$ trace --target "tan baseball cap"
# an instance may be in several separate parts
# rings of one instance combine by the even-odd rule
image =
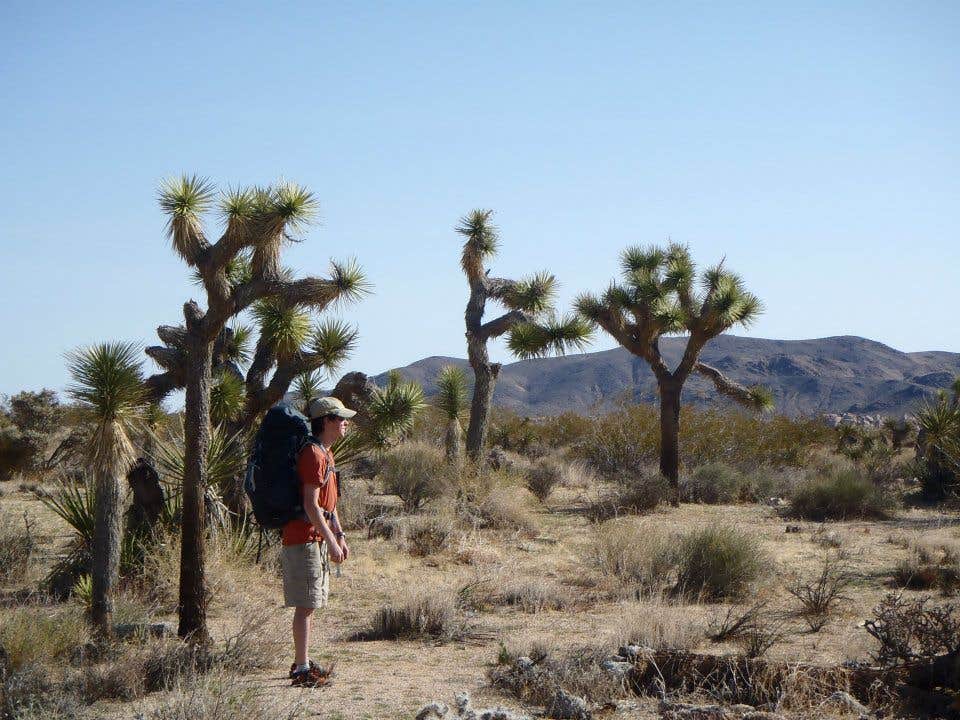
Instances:
[[[327,415],[333,415],[344,418],[351,418],[357,414],[356,411],[346,408],[340,400],[334,397],[324,397],[312,400],[309,404],[308,409],[308,418],[313,419],[323,417]]]

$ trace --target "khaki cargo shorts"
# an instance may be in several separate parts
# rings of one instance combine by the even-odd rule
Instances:
[[[329,593],[329,564],[326,543],[310,542],[302,544],[283,546],[281,550],[281,562],[283,582],[284,602],[286,607],[319,608],[326,606]]]

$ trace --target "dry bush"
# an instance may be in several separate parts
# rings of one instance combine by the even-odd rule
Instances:
[[[531,536],[538,534],[539,527],[530,506],[532,499],[528,491],[519,487],[502,484],[493,490],[475,505],[469,505],[462,511],[478,528],[507,530]]]
[[[960,560],[956,547],[951,544],[937,544],[914,542],[908,545],[908,555],[897,564],[893,574],[894,581],[899,587],[917,590],[939,589],[944,595],[952,595],[960,584]]]
[[[720,462],[715,462],[697,467],[691,475],[681,478],[679,485],[680,489],[681,499],[687,502],[711,504],[727,504],[734,503],[740,500],[746,481],[743,475],[734,468]]]
[[[29,518],[25,515],[21,518],[15,519],[8,514],[0,516],[0,583],[20,582],[25,578],[30,568],[32,559],[36,548],[36,542]]]
[[[429,639],[441,642],[462,639],[469,635],[469,628],[457,608],[457,597],[446,588],[437,588],[431,591],[422,592],[396,604],[384,606],[377,610],[371,623],[370,627],[354,635],[352,639],[357,640]]]
[[[616,638],[619,645],[637,645],[657,651],[671,651],[690,652],[694,650],[703,634],[702,626],[690,618],[689,609],[683,607],[662,602],[654,602],[634,611],[624,620],[622,628],[617,632]]]
[[[671,489],[667,480],[657,473],[649,472],[634,472],[621,477],[618,485],[600,491],[599,497],[587,507],[587,514],[591,519],[600,521],[623,515],[635,515],[651,511],[671,497]]]
[[[61,691],[52,684],[49,668],[36,664],[29,664],[7,673],[0,674],[0,717],[13,720],[47,720],[51,718],[57,718],[61,720],[79,720],[84,716],[79,701],[72,694]]]
[[[622,583],[635,589],[637,593],[645,594],[659,590],[673,570],[672,547],[674,543],[673,537],[638,518],[624,517],[607,520],[596,529],[594,541],[589,545],[587,560],[605,575],[615,577]]]
[[[845,593],[854,580],[854,575],[836,558],[828,555],[824,558],[819,574],[810,581],[797,577],[786,587],[787,591],[800,602],[798,615],[803,618],[813,632],[819,631],[828,621],[831,614],[841,602],[851,600]]]
[[[891,497],[856,470],[833,470],[822,476],[813,475],[797,487],[790,499],[789,516],[816,521],[856,519],[880,519],[889,518],[893,511],[893,501]]]
[[[0,624],[0,646],[5,650],[7,667],[12,670],[36,664],[66,663],[91,640],[81,607],[73,606],[54,608],[37,605],[27,605],[15,608],[4,614]]]
[[[955,605],[933,605],[929,596],[908,602],[896,594],[888,594],[873,611],[875,617],[867,620],[864,625],[868,633],[880,644],[873,658],[882,666],[896,666],[934,658],[943,655],[956,655],[960,650],[960,618]]]
[[[440,496],[450,485],[450,470],[443,452],[440,448],[423,442],[408,442],[393,448],[383,455],[379,477],[386,492],[400,497],[407,512],[415,512],[427,502]]]
[[[297,699],[285,703],[267,699],[256,686],[240,682],[234,677],[220,673],[205,678],[197,684],[173,692],[168,700],[144,717],[150,720],[249,720],[254,717],[260,720],[292,720],[304,716],[307,707]]]
[[[465,565],[478,565],[496,562],[500,557],[499,551],[485,539],[479,530],[474,529],[460,534],[454,553],[454,559],[459,563]]]
[[[762,625],[768,604],[768,600],[760,600],[745,608],[731,607],[726,610],[723,615],[715,614],[708,623],[706,635],[712,642],[724,642],[728,640],[735,639]]]
[[[375,519],[381,515],[382,509],[381,505],[375,501],[367,483],[359,480],[345,484],[345,492],[337,501],[337,511],[343,530],[358,530],[368,528]]]
[[[404,525],[400,544],[407,552],[416,557],[425,557],[442,551],[448,548],[455,536],[455,528],[453,519],[448,516],[437,514],[430,514],[425,516],[409,518]]]
[[[758,538],[728,525],[715,524],[687,532],[679,539],[674,557],[677,567],[677,590],[684,595],[710,601],[738,598],[748,592],[752,584],[764,573],[770,570],[771,560],[761,549]]]
[[[738,643],[742,647],[744,655],[750,659],[755,659],[763,656],[784,638],[784,633],[782,629],[782,623],[771,616],[765,616],[761,622],[745,629],[737,638]]]
[[[556,460],[549,458],[541,458],[533,463],[526,473],[525,479],[527,487],[540,502],[545,502],[555,488],[563,482],[564,476],[563,468]]]

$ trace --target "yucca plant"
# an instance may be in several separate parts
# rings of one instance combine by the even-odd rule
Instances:
[[[96,507],[91,548],[92,599],[90,613],[92,623],[104,637],[112,637],[113,593],[118,579],[121,555],[122,517],[122,480],[136,457],[130,437],[138,428],[147,404],[140,367],[139,347],[132,343],[103,343],[71,353],[66,357],[73,382],[68,391],[85,420],[92,426],[92,432],[84,448],[88,466],[95,480],[95,499]]]
[[[709,378],[719,392],[748,407],[768,410],[773,404],[770,391],[759,386],[745,387],[729,379],[718,370],[699,361],[700,352],[711,339],[737,325],[747,327],[763,312],[760,300],[746,289],[741,277],[723,268],[723,262],[702,272],[697,290],[697,271],[686,246],[674,243],[666,247],[628,247],[621,255],[622,283],[613,282],[601,296],[586,293],[577,297],[576,308],[583,320],[597,324],[626,349],[649,364],[657,380],[660,398],[660,473],[669,480],[673,490],[673,504],[678,504],[680,406],[683,384],[694,370]],[[671,370],[660,355],[659,340],[663,335],[687,334],[689,338],[680,364]]]
[[[946,391],[940,391],[935,398],[924,403],[916,412],[916,417],[919,427],[918,440],[919,458],[923,465],[922,479],[924,492],[928,497],[939,499],[950,493],[955,492],[960,481],[960,400],[950,398]]]
[[[446,420],[446,426],[444,440],[446,454],[448,461],[454,463],[459,462],[463,455],[463,432],[462,421],[468,412],[467,397],[467,383],[465,374],[461,368],[451,365],[446,365],[440,371],[436,380],[438,391],[434,404]]]
[[[308,316],[341,302],[356,300],[368,292],[369,286],[356,261],[332,264],[331,276],[297,278],[280,264],[283,247],[311,223],[319,203],[309,190],[288,181],[269,187],[232,188],[217,195],[211,182],[195,176],[185,176],[164,182],[160,190],[160,205],[168,219],[167,228],[174,250],[195,273],[205,293],[205,303],[187,302],[183,307],[183,325],[161,327],[156,331],[164,345],[146,349],[163,370],[147,379],[147,387],[156,400],[179,388],[185,389],[185,430],[180,592],[178,633],[196,643],[208,643],[204,581],[205,492],[208,485],[207,453],[211,438],[211,391],[216,370],[237,371],[245,356],[250,360],[243,377],[245,389],[244,409],[238,420],[227,423],[231,432],[252,427],[266,410],[281,399],[296,376],[323,367],[330,355],[314,350]],[[251,334],[227,325],[249,310],[258,324],[259,332],[252,355],[247,349]],[[224,228],[218,240],[210,241],[204,231],[204,216],[218,206]]]
[[[295,403],[302,412],[306,412],[310,401],[321,396],[322,388],[320,372],[315,370],[307,373],[303,373],[297,377],[293,384],[293,391],[295,399]]]
[[[455,231],[465,237],[461,258],[461,267],[468,280],[470,294],[465,313],[468,358],[475,377],[466,444],[467,453],[473,461],[479,458],[486,441],[492,397],[501,364],[490,362],[487,344],[489,340],[511,333],[509,348],[520,357],[533,357],[553,352],[561,354],[571,349],[582,349],[589,342],[592,327],[579,317],[569,316],[558,319],[552,314],[558,284],[554,276],[545,271],[520,280],[503,279],[489,276],[485,263],[496,255],[500,240],[498,230],[492,221],[493,211],[477,209],[462,218]],[[488,300],[497,301],[508,310],[496,319],[482,322]]]

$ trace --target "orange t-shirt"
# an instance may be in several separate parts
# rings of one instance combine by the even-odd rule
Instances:
[[[320,490],[318,499],[321,509],[333,513],[338,499],[338,488],[335,474],[331,472],[328,483],[327,472],[328,468],[333,466],[334,460],[331,452],[314,443],[308,443],[301,452],[298,459],[297,468],[301,486],[302,502],[306,501],[307,486],[319,486]],[[301,544],[317,540],[323,542],[323,537],[310,521],[298,518],[290,521],[283,527],[282,542],[283,546]]]

